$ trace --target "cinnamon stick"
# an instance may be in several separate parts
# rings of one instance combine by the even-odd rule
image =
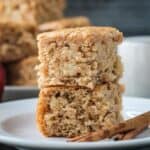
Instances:
[[[102,139],[111,137],[117,134],[129,131],[133,129],[135,129],[141,127],[145,125],[145,126],[149,124],[150,122],[150,111],[133,118],[132,118],[128,120],[118,124],[107,130],[101,130],[94,132],[92,132],[82,136],[78,136],[69,140],[69,141],[73,142],[74,141],[84,142],[85,141],[95,141],[102,140]]]
[[[125,134],[124,133],[120,133],[116,135],[113,137],[113,140],[118,141],[118,140],[122,140]]]
[[[143,131],[145,130],[143,129],[145,129],[149,126],[145,124],[145,125],[142,126],[134,130],[129,132],[126,134],[125,135],[122,139],[123,140],[127,140],[131,139],[135,137]]]
[[[136,129],[123,133],[116,134],[113,138],[115,141],[122,140],[127,140],[131,139],[135,137],[139,134],[145,129],[149,126],[146,125],[144,125]]]

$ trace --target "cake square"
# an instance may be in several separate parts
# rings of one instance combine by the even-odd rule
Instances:
[[[37,120],[37,124],[39,129],[45,136],[72,137],[85,134],[89,132],[96,131],[100,129],[106,129],[120,122],[122,117],[121,116],[121,95],[122,91],[120,85],[108,83],[109,84],[98,85],[92,90],[88,88],[82,87],[76,86],[78,87],[73,87],[59,86],[49,87],[41,89],[39,96],[39,101],[38,103],[36,116]]]
[[[33,24],[39,24],[44,22],[58,19],[62,17],[63,15],[63,11],[65,7],[65,0],[0,0],[0,15],[1,21],[10,21],[10,20],[14,22],[25,23],[27,22]]]
[[[11,61],[16,61],[25,57],[32,55],[37,55],[38,50],[37,52],[36,40],[35,36],[31,31],[31,30],[30,26],[25,25],[21,25],[17,23],[9,22],[0,22],[0,58],[0,62],[4,63],[13,62]]]
[[[120,58],[117,54],[117,47],[119,43],[121,43],[123,37],[121,32],[114,28],[108,27],[83,27],[79,28],[65,29],[62,30],[44,33],[40,34],[38,37],[39,59],[40,63],[38,67],[38,74],[39,78],[38,81],[39,87],[42,87],[54,85],[85,86],[90,88],[94,88],[96,84],[99,84],[109,82],[117,82],[121,76],[123,71],[121,62]]]
[[[45,32],[51,31],[58,30],[66,28],[74,28],[79,27],[90,26],[91,24],[90,20],[87,17],[83,16],[79,16],[75,17],[71,17],[65,18],[55,21],[47,22],[42,24],[38,26],[38,30],[40,33]]]

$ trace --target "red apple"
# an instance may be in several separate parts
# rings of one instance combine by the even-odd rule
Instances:
[[[2,95],[3,95],[4,88],[6,77],[6,75],[5,70],[2,64],[0,64],[0,101],[2,99]]]

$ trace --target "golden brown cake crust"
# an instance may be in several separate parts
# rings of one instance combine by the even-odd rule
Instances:
[[[23,59],[23,60],[8,64],[7,65],[7,70],[8,74],[7,76],[8,80],[8,84],[13,85],[18,85],[33,86],[37,86],[37,79],[36,72],[35,68],[38,63],[38,61],[37,56],[30,56],[30,57]]]
[[[18,60],[31,55],[35,55],[37,54],[37,50],[35,37],[34,32],[34,28],[33,26],[21,25],[17,23],[9,22],[0,22],[0,43],[1,41],[0,50],[0,62],[6,63]]]
[[[61,19],[57,21],[47,22],[43,24],[39,25],[38,30],[40,32],[46,32],[51,31],[58,30],[66,28],[73,28],[80,27],[89,26],[91,25],[90,21],[87,17],[83,16],[79,16],[77,17],[67,18]]]
[[[115,118],[113,118],[111,119],[114,119],[114,123],[119,122],[119,121],[121,118],[120,114],[121,108],[121,100],[120,96],[122,92],[119,85],[107,84],[103,84],[105,85],[100,85],[98,86],[93,90],[88,89],[88,88],[76,86],[77,87],[67,86],[57,86],[49,87],[41,89],[39,96],[38,104],[37,106],[36,117],[37,125],[40,131],[46,136],[70,136],[74,135],[69,133],[67,134],[61,134],[64,132],[62,132],[59,134],[55,133],[55,131],[51,131],[54,129],[47,130],[47,127],[45,119],[45,116],[48,112],[50,115],[51,111],[50,104],[49,102],[53,100],[49,98],[54,95],[55,95],[56,91],[62,91],[75,92],[79,90],[85,90],[89,93],[93,93],[94,98],[95,96],[95,104],[92,106],[96,107],[97,106],[96,101],[98,101],[97,97],[98,98],[103,97],[101,100],[101,107],[104,107],[104,110],[107,111],[113,111],[113,108],[112,109],[112,110],[107,110],[107,104],[109,104],[113,106],[118,105],[118,109],[117,107],[113,107],[115,108],[117,109],[116,116],[116,121]],[[106,119],[106,123],[104,120],[104,125],[108,126],[112,124],[110,123],[109,125],[109,120]],[[75,107],[74,106],[73,104],[65,104],[68,105]],[[80,94],[79,96],[79,102],[80,100],[80,96],[83,97]],[[57,114],[57,112],[52,112],[52,113],[56,114],[55,113]],[[110,95],[111,93],[111,92],[115,95]],[[110,97],[110,103],[108,97]],[[58,99],[59,102],[62,99]],[[100,117],[103,114],[99,114]],[[76,135],[80,135],[80,133],[76,134]],[[108,94],[106,97],[105,94]],[[106,100],[104,99],[103,98],[107,98]],[[56,126],[59,126],[57,123]],[[87,103],[89,100],[88,98]],[[80,122],[81,124],[80,120],[78,123]],[[77,101],[76,104],[78,103]],[[68,108],[70,109],[69,106]],[[106,105],[105,103],[106,101]],[[70,115],[72,115],[71,113]],[[59,123],[61,123],[60,121]],[[112,103],[114,104],[111,104]]]
[[[47,46],[47,43],[58,41],[59,41],[59,44],[66,42],[64,41],[69,41],[75,43],[80,44],[84,41],[85,42],[87,42],[87,44],[93,44],[93,42],[102,41],[105,43],[106,42],[111,40],[112,42],[121,43],[123,39],[123,34],[116,29],[111,27],[81,27],[79,28],[64,29],[62,30],[56,31],[43,33],[39,34],[37,38],[39,42],[39,49],[41,49],[41,47]]]
[[[45,96],[44,92],[40,92],[39,97],[38,104],[36,110],[36,120],[38,129],[42,132],[40,133],[44,133],[42,134],[46,136],[47,135],[48,135],[47,131],[45,129],[44,115],[47,111],[48,112],[47,102],[46,104],[45,100]]]

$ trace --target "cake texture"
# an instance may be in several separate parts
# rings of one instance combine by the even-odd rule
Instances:
[[[49,32],[40,34],[38,37],[39,59],[40,63],[38,67],[38,75],[39,77],[38,82],[40,87],[44,87],[54,85],[85,86],[90,88],[94,88],[96,84],[100,84],[108,82],[117,82],[122,75],[123,70],[120,58],[117,54],[117,48],[118,44],[122,42],[122,33],[117,30],[117,29],[109,27],[83,27],[81,28],[64,29],[57,31]]]
[[[62,29],[67,28],[73,28],[80,27],[89,26],[91,25],[90,21],[87,17],[81,16],[77,16],[79,17],[66,18],[55,21],[47,22],[42,24],[38,26],[38,30],[40,33],[43,32],[53,31]]]
[[[0,15],[1,21],[10,21],[10,20],[14,22],[25,23],[27,22],[33,24],[39,24],[47,21],[54,20],[61,18],[63,15],[63,11],[65,7],[65,0],[0,0]]]
[[[22,85],[29,86],[37,86],[37,79],[36,70],[35,68],[38,63],[38,59],[37,56],[31,56],[29,57],[24,59],[13,63],[7,64],[7,69],[8,73],[7,71],[8,77],[7,75],[8,80],[8,84],[11,85],[20,85],[24,86]]]
[[[121,107],[121,94],[122,92],[120,87],[118,84],[114,84],[108,83],[109,84],[98,85],[92,90],[88,88],[76,86],[72,87],[60,86],[49,87],[41,89],[39,96],[39,100],[37,108],[37,113],[36,115],[38,127],[42,133],[46,136],[55,136],[72,137],[101,129],[109,128],[113,125],[119,123],[121,120],[121,113],[120,115]]]
[[[32,28],[31,28],[26,25],[24,26],[17,23],[7,22],[0,22],[0,58],[0,62],[4,63],[13,62],[11,61],[16,61],[25,57],[32,55],[37,55],[37,49],[35,35],[32,33],[34,32]]]

